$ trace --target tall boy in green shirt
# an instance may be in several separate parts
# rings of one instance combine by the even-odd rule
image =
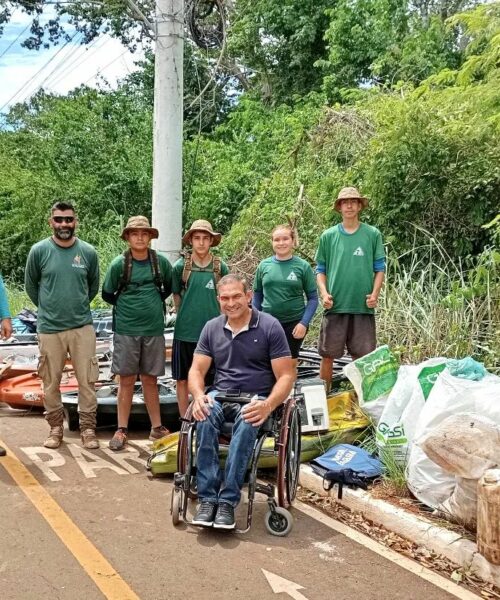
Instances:
[[[220,278],[230,272],[227,265],[218,258],[213,256],[210,250],[221,242],[221,234],[213,231],[212,225],[207,220],[195,220],[181,241],[192,246],[192,254],[186,258],[182,257],[173,266],[172,292],[177,312],[172,352],[172,375],[176,382],[176,390],[180,413],[182,417],[188,408],[189,400],[187,380],[195,349],[201,332],[207,321],[221,314],[217,298],[217,283]]]
[[[324,311],[318,347],[321,358],[320,377],[324,380],[328,391],[331,385],[333,360],[343,356],[346,347],[354,360],[376,349],[376,336],[374,310],[384,281],[385,263],[385,255],[381,232],[374,227],[360,222],[359,214],[368,205],[368,199],[362,196],[356,188],[348,187],[341,190],[334,204],[334,209],[341,213],[343,222],[330,228],[321,235],[315,259],[317,264],[317,282]]]

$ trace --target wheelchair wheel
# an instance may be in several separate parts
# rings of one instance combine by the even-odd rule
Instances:
[[[174,526],[178,525],[180,521],[181,498],[181,494],[180,490],[173,489],[172,491],[171,506],[171,510],[172,522]]]
[[[287,508],[290,506],[295,498],[299,479],[301,446],[301,427],[299,410],[296,405],[295,400],[291,399],[287,403],[284,410],[279,438],[279,443],[277,479],[278,503],[280,507]]]
[[[274,508],[274,510],[270,510],[266,513],[265,520],[265,525],[269,533],[276,536],[284,537],[290,532],[293,526],[293,515],[287,510],[279,506]]]

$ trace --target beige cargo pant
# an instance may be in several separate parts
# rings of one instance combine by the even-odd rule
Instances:
[[[87,325],[80,328],[72,329],[56,333],[38,333],[40,355],[38,372],[43,381],[45,417],[51,427],[63,424],[64,413],[61,398],[60,385],[66,358],[69,353],[78,384],[78,398],[80,430],[96,428],[96,418],[97,402],[94,383],[98,380],[99,372],[98,361],[96,355],[96,336],[92,325]]]

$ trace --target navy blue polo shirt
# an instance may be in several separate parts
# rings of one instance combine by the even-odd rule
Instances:
[[[222,315],[207,322],[201,333],[195,352],[212,358],[215,369],[215,376],[214,387],[221,391],[230,389],[267,396],[271,391],[276,381],[272,369],[271,360],[292,356],[283,329],[278,320],[268,314],[252,309],[252,316],[247,330],[241,331],[233,337],[232,331],[226,327],[227,317]]]

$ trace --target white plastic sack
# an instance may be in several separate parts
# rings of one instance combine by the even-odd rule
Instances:
[[[451,496],[438,507],[438,511],[447,519],[455,522],[475,531],[477,526],[477,487],[478,481],[475,479],[469,479],[457,477],[455,487]]]
[[[500,425],[495,424],[492,420],[480,415],[469,413],[461,413],[446,418],[443,422],[421,437],[419,444],[429,458],[447,472],[462,478],[472,479],[476,480],[480,479],[486,470],[500,465]]]
[[[451,495],[455,486],[455,477],[447,472],[429,458],[419,444],[424,435],[431,431],[451,415],[465,412],[482,415],[492,420],[495,424],[500,425],[500,377],[493,375],[488,375],[479,381],[471,381],[454,377],[445,369],[438,377],[423,408],[416,426],[414,440],[410,453],[407,469],[407,482],[410,489],[416,497],[426,505],[436,508]]]
[[[372,352],[350,363],[344,367],[343,372],[351,382],[355,390],[362,410],[377,423],[383,410],[387,398],[396,381],[399,363],[386,344],[376,349]]]
[[[446,366],[446,358],[433,358],[416,365],[403,366],[399,368],[397,380],[388,397],[377,425],[376,441],[382,455],[390,451],[392,461],[401,466],[405,465],[409,454],[409,450],[414,437],[415,429],[420,413],[436,379]]]

